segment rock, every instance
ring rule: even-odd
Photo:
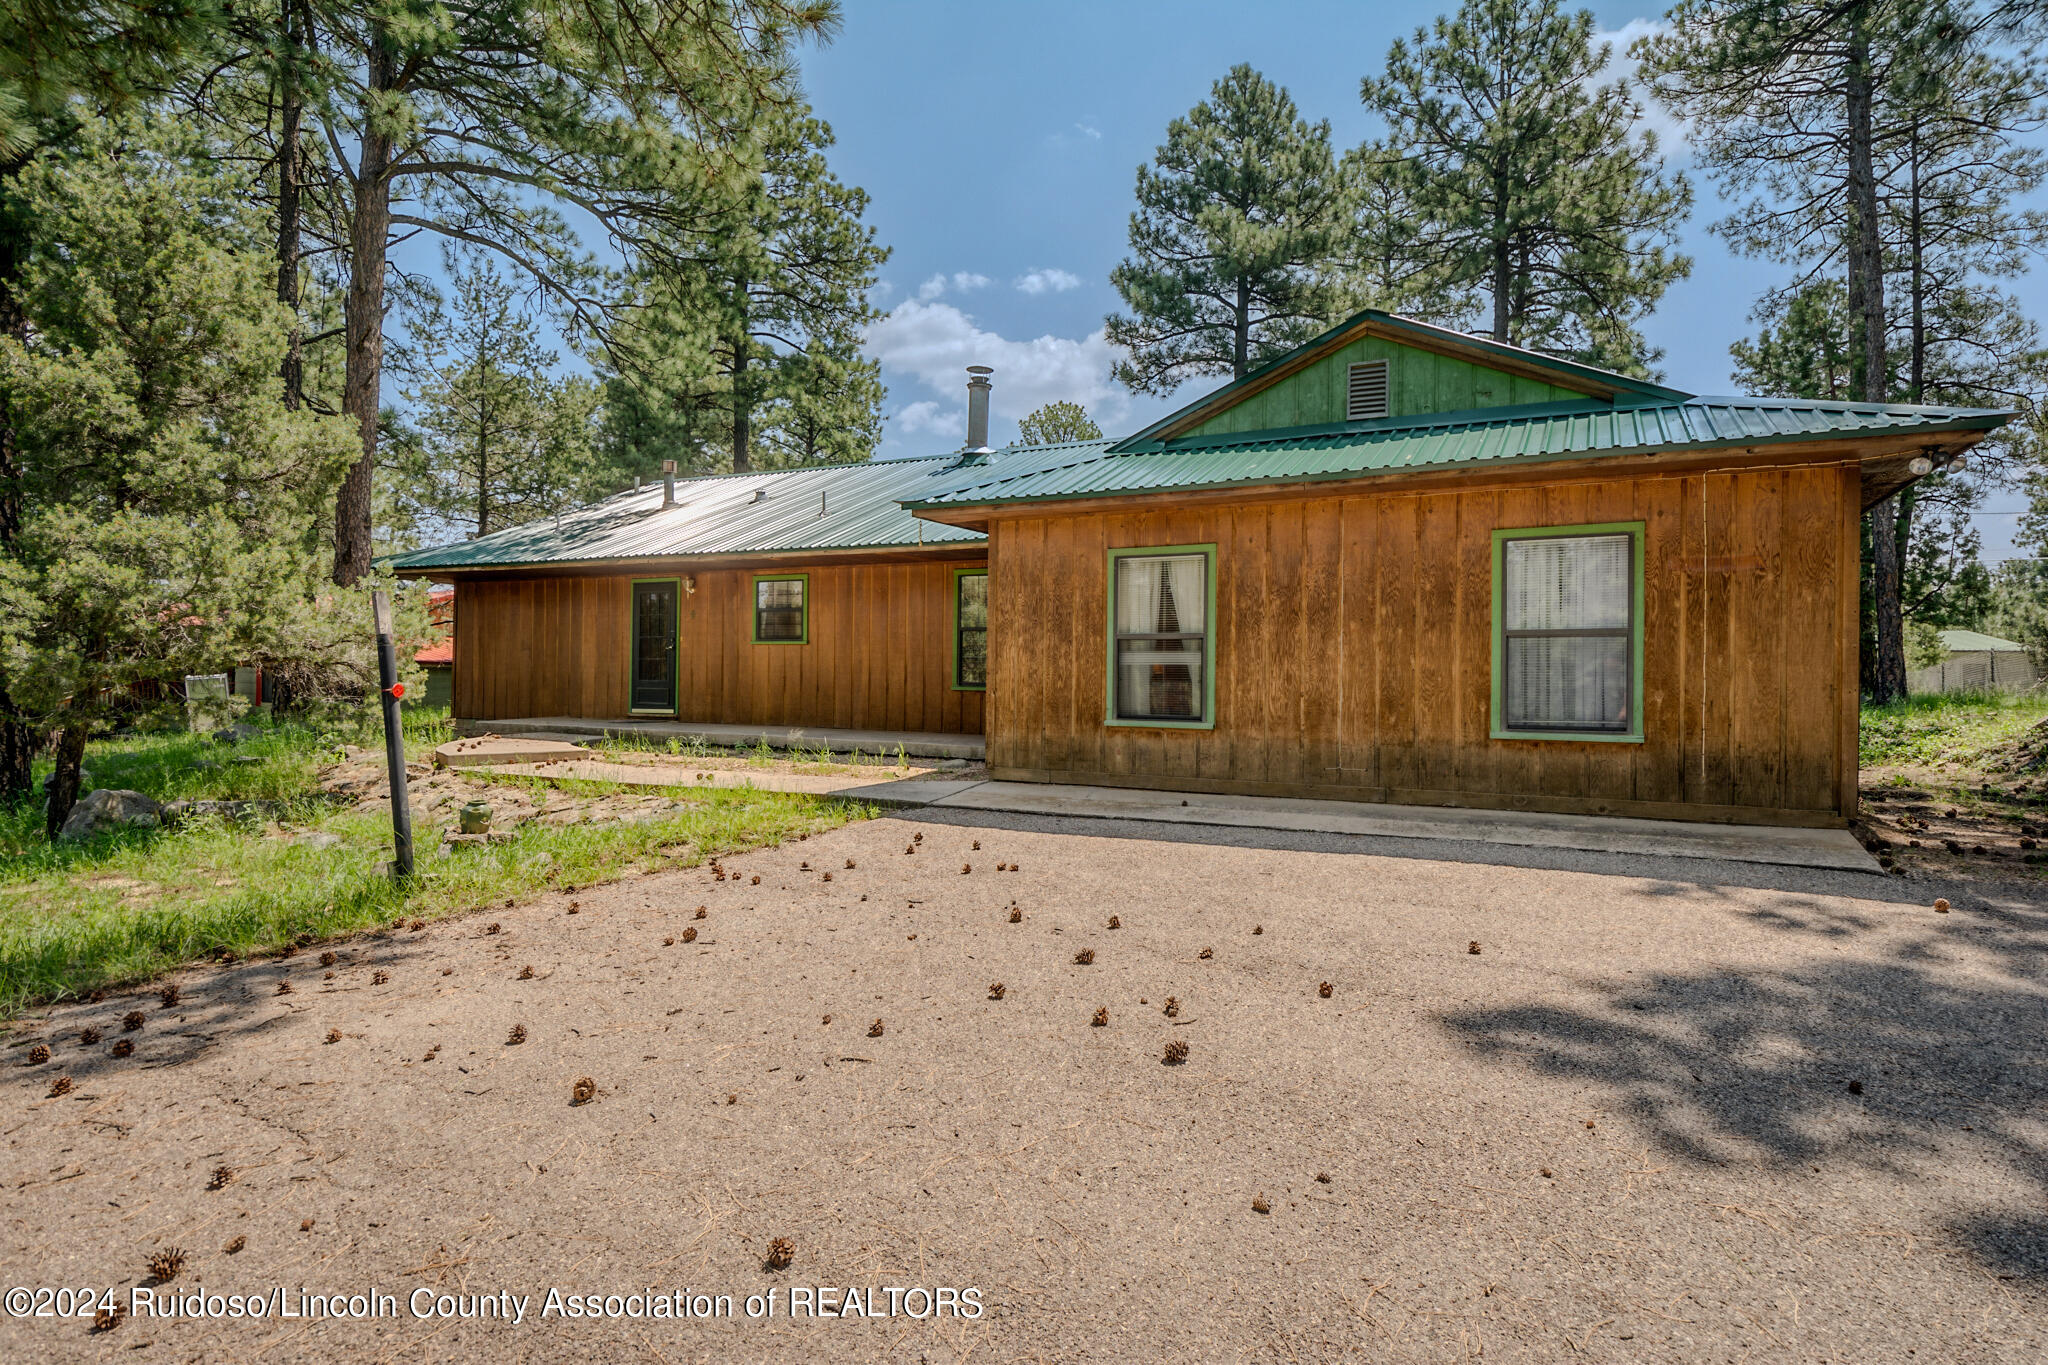
[[[212,817],[237,822],[257,819],[282,803],[239,800],[178,800],[163,806],[159,812],[163,823],[168,826],[175,825],[186,819]]]
[[[500,830],[492,830],[487,833],[485,837],[490,844],[504,844],[512,842],[516,836],[512,831]]]
[[[967,760],[959,758],[949,758],[936,765],[941,770],[959,770],[971,766]]]
[[[450,830],[443,833],[442,841],[444,849],[459,846],[481,847],[487,843],[487,835],[481,834],[460,833]]]
[[[60,840],[83,840],[122,828],[154,828],[162,823],[160,804],[140,792],[124,789],[104,788],[94,790],[74,805],[58,835]]]
[[[266,761],[258,755],[235,755],[228,761],[237,765],[257,765]]]
[[[214,736],[215,742],[224,745],[236,745],[261,736],[265,733],[262,727],[243,721],[216,732]]]
[[[317,830],[304,832],[294,836],[288,842],[317,851],[324,851],[341,845],[344,841],[341,837],[330,832]]]

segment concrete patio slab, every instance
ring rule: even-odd
[[[981,735],[934,732],[904,732],[812,727],[754,726],[646,719],[595,719],[557,716],[456,722],[459,735],[486,735],[581,740],[610,736],[702,742],[726,748],[751,748],[764,739],[773,750],[829,748],[835,753],[894,754],[900,746],[907,755],[922,758],[957,758],[977,762],[985,758],[985,744]]]
[[[1847,830],[1711,824],[1629,818],[1409,806],[1302,799],[1244,797],[1057,784],[985,781],[936,797],[928,803],[939,808],[1418,839],[1466,841],[1623,854],[1714,859],[1882,874],[1881,868]],[[912,796],[907,782],[897,796]],[[867,800],[858,790],[846,795]]]
[[[973,784],[966,782],[938,782],[909,779],[876,782],[874,771],[835,774],[781,773],[726,769],[694,769],[606,762],[595,758],[495,765],[493,771],[554,781],[573,780],[604,782],[630,787],[663,790],[745,789],[827,796],[848,796],[884,806],[928,806],[940,788],[960,789]],[[906,793],[890,795],[897,788],[909,789]]]
[[[558,762],[590,757],[590,750],[575,743],[532,736],[508,737],[493,735],[480,735],[458,739],[441,744],[434,751],[434,762],[437,767],[451,768]]]

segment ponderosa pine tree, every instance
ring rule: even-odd
[[[752,177],[752,127],[763,111],[789,101],[791,44],[830,32],[839,19],[835,0],[609,0],[563,7],[522,0],[307,0],[307,24],[293,33],[309,58],[295,68],[306,133],[335,154],[326,184],[346,271],[343,409],[356,426],[361,453],[335,496],[333,579],[346,586],[368,572],[372,550],[372,490],[382,406],[388,252],[396,239],[423,232],[494,251],[545,289],[580,325],[601,336],[610,331],[616,292],[572,231],[570,211],[592,222],[632,264],[659,252],[659,242],[699,228]]]
[[[1025,445],[1045,445],[1100,440],[1103,434],[1099,426],[1090,418],[1082,404],[1059,399],[1043,405],[1019,420],[1019,441]]]
[[[1138,393],[1169,393],[1186,379],[1223,374],[1236,378],[1313,335],[1339,317],[1345,297],[1340,276],[1350,233],[1349,198],[1332,150],[1329,123],[1303,120],[1287,91],[1242,63],[1213,85],[1209,97],[1172,122],[1152,164],[1139,167],[1129,232],[1132,252],[1110,275],[1129,312],[1110,315],[1105,323],[1108,340],[1128,353],[1115,367],[1116,379]]]
[[[274,385],[290,319],[278,302],[245,185],[213,171],[214,163],[175,129],[155,120],[147,133],[139,124],[89,128],[77,153],[43,152],[16,179],[31,226],[17,289],[26,335],[0,337],[0,392],[16,425],[24,512],[11,552],[0,560],[0,656],[16,703],[39,728],[60,732],[47,821],[53,835],[75,801],[86,739],[127,685],[216,668],[223,658],[268,661],[290,636],[301,658],[319,653],[338,665],[353,634],[363,658],[360,612],[315,602],[322,548],[309,529],[353,451],[346,427],[283,408]],[[331,632],[316,646],[317,622]]]
[[[887,252],[864,221],[867,194],[836,179],[825,155],[835,140],[829,126],[799,108],[775,116],[758,132],[762,167],[751,183],[697,233],[662,241],[662,263],[641,272],[633,320],[613,338],[608,426],[641,465],[672,457],[694,467],[749,468],[866,459],[879,438],[883,392],[877,364],[861,353],[862,335],[878,314],[869,299]]]
[[[1635,374],[1645,373],[1652,357],[1638,326],[1671,283],[1689,273],[1690,261],[1669,248],[1692,197],[1684,176],[1664,171],[1654,135],[1638,126],[1640,109],[1624,81],[1597,83],[1611,55],[1609,44],[1595,44],[1592,13],[1566,14],[1557,0],[1465,0],[1457,13],[1392,44],[1383,76],[1362,81],[1362,99],[1388,121],[1389,134],[1372,159],[1394,177],[1419,224],[1409,248],[1432,276],[1485,296],[1482,327],[1497,342],[1531,347]]]
[[[2027,328],[1985,292],[1985,281],[2014,267],[2040,226],[2008,210],[2014,196],[2039,181],[2039,169],[2013,135],[2038,119],[2038,77],[2030,63],[2000,50],[2000,7],[1898,0],[1686,0],[1671,12],[1669,28],[1635,49],[1657,97],[1694,127],[1700,159],[1738,205],[1715,229],[1740,250],[1794,266],[1792,293],[1831,275],[1841,280],[1851,334],[1852,398],[1892,402],[1916,393],[1935,401],[1967,402],[1974,384],[1941,391],[1929,382],[1938,340],[1928,321],[1943,312],[1956,324],[1954,359],[1975,348],[1972,334],[2013,355]],[[1904,583],[1914,496],[1889,499],[1869,513],[1873,646],[1866,657],[1865,690],[1882,702],[1905,692]],[[1904,317],[1894,305],[1902,285],[1910,304]]]
[[[224,14],[216,0],[107,0],[89,5],[53,0],[14,0],[0,9],[0,337],[26,343],[28,320],[18,292],[35,232],[28,196],[15,192],[14,183],[43,150],[75,139],[91,111],[115,112],[168,80],[222,27]],[[0,661],[0,801],[19,801],[31,795],[33,753],[42,740],[13,701],[4,661]],[[0,393],[0,564],[14,556],[25,513],[25,486],[14,416]]]
[[[501,274],[494,260],[473,250],[444,253],[444,265],[452,299],[435,298],[410,328],[402,391],[411,415],[392,489],[409,521],[476,537],[557,512],[612,481],[599,479],[593,447],[596,389],[586,376],[554,377],[558,355],[541,342],[539,327],[514,283]]]

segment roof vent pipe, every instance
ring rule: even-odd
[[[968,366],[968,406],[967,437],[964,449],[971,453],[988,451],[990,381],[991,367],[979,365]]]
[[[677,465],[675,459],[664,460],[662,466],[664,478],[664,507],[671,507],[675,505],[675,498],[674,477]]]

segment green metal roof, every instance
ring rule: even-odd
[[[664,489],[659,483],[462,543],[397,555],[383,563],[398,573],[702,556],[782,553],[979,542],[978,532],[917,519],[902,504],[953,485],[947,477],[959,457],[950,456],[677,478],[675,506],[663,507]],[[1003,467],[993,463],[976,472],[985,477]]]
[[[1124,441],[1103,454],[1076,449],[1070,457],[1031,472],[996,469],[910,504],[917,509],[1223,488],[1237,485],[1306,482],[1422,470],[1767,445],[1848,436],[1992,429],[2012,417],[2010,411],[1747,398],[1696,398],[1616,407],[1592,399],[1168,441]]]
[[[1948,652],[2025,652],[2025,647],[2015,642],[1964,629],[1944,629],[1937,632],[1942,645]]]

